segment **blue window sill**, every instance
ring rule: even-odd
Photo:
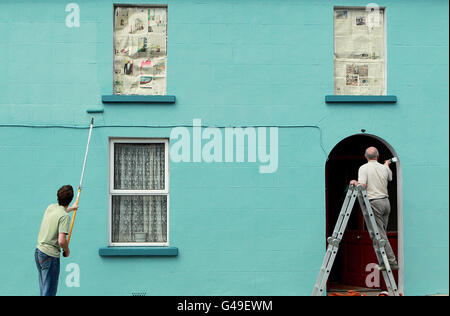
[[[170,104],[171,103],[175,103],[176,99],[175,95],[102,95],[102,102],[105,103],[166,103]]]
[[[131,256],[178,256],[178,247],[104,247],[99,249],[99,255],[103,257]]]
[[[92,108],[88,109],[87,108],[87,113],[103,113],[104,111],[104,109],[103,108],[99,109]]]
[[[394,95],[328,95],[324,97],[326,103],[397,103],[397,97]]]

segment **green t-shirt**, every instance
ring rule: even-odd
[[[49,256],[56,257],[60,257],[60,247],[58,241],[58,236],[60,233],[67,234],[69,233],[70,217],[67,213],[64,207],[57,204],[50,204],[45,213],[41,224],[40,231],[38,237],[38,243],[37,248],[41,251]]]

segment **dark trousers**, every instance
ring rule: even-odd
[[[49,256],[42,252],[38,249],[35,250],[35,259],[39,277],[40,296],[56,296],[58,284],[60,269],[60,258],[53,257]]]

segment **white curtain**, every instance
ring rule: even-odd
[[[117,190],[162,190],[165,186],[165,144],[122,144],[116,143],[114,147],[114,188]]]
[[[113,195],[112,200],[112,242],[118,243],[137,242],[167,242],[167,195]],[[114,147],[114,188],[117,190],[161,190],[165,188],[165,144],[120,144],[116,143]]]

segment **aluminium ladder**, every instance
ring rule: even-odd
[[[366,190],[361,186],[357,186],[350,185],[343,204],[332,236],[327,239],[328,245],[324,260],[320,270],[319,275],[313,290],[313,296],[322,296],[335,259],[336,257],[340,242],[341,242],[346,228],[356,199],[358,199],[364,218],[368,231],[373,242],[374,249],[378,260],[379,266],[382,262],[386,268],[382,273],[384,279],[390,296],[399,296],[398,290],[385,250],[385,246],[388,241],[381,238],[370,203],[368,199]]]

